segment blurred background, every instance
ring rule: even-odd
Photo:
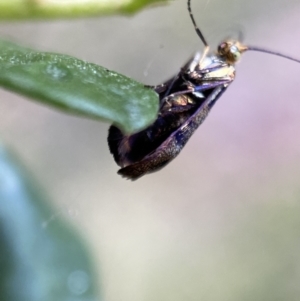
[[[191,139],[178,158],[161,171],[144,177],[135,182],[126,181],[116,174],[118,168],[108,150],[106,139],[109,125],[62,114],[4,90],[0,90],[0,136],[2,141],[16,152],[53,201],[58,216],[63,216],[76,226],[91,248],[99,273],[99,282],[105,301],[196,300],[216,301],[261,300],[299,300],[300,290],[300,92],[299,88],[300,64],[269,55],[253,52],[245,53],[237,69],[236,80],[218,102],[208,118]],[[192,54],[203,47],[194,30],[186,8],[186,0],[174,0],[168,5],[151,7],[133,16],[107,17],[80,20],[7,23],[0,24],[0,37],[43,51],[64,53],[104,66],[147,84],[158,84],[174,75]],[[244,33],[246,43],[288,54],[300,60],[300,1],[270,0],[197,0],[193,0],[192,7],[197,22],[213,49],[224,38],[238,36],[239,32]],[[55,217],[49,217],[55,224]]]

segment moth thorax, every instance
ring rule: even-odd
[[[223,42],[218,46],[217,55],[221,57],[226,63],[230,64],[234,64],[238,62],[241,56],[241,54],[247,50],[247,47],[241,44],[240,42],[232,40],[228,40]]]

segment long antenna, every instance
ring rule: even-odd
[[[202,33],[198,27],[193,16],[193,14],[191,10],[190,0],[188,0],[187,4],[188,8],[189,14],[193,23],[195,30],[198,35],[203,43],[205,47],[209,47],[209,46],[204,37]]]
[[[255,51],[261,52],[274,55],[284,58],[300,63],[300,60],[287,55],[285,55],[281,53],[273,51],[260,48],[251,46],[246,46],[246,50]]]
[[[209,51],[209,46],[201,31],[197,25],[194,18],[191,8],[191,0],[187,0],[187,5],[189,14],[197,34],[200,38],[205,47],[204,51],[200,60],[200,62],[204,59]],[[284,54],[277,52],[253,46],[242,46],[244,47],[243,51],[245,51],[249,50],[254,51],[261,52],[277,56],[288,59],[289,60],[294,61],[298,63],[300,63],[300,60]]]
[[[193,16],[193,14],[191,8],[190,0],[188,0],[187,3],[188,10],[189,14],[194,26],[196,32],[198,36],[199,36],[205,47],[202,57],[200,61],[202,61],[209,51],[209,46],[207,42],[202,33],[197,25]]]

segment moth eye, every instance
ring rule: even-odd
[[[241,55],[241,53],[238,48],[234,45],[232,47],[231,45],[230,52],[232,55],[235,61],[238,61],[240,59]]]
[[[234,45],[233,44],[230,48],[230,52],[233,54],[236,54],[234,53],[238,52],[238,48]]]
[[[221,54],[226,52],[228,47],[228,43],[226,42],[221,43],[218,47],[218,53],[222,53]]]

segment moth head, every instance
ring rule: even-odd
[[[229,40],[221,43],[218,47],[217,54],[229,64],[234,64],[238,62],[240,58],[242,53],[246,51],[248,48],[244,45],[237,41],[233,40]]]

